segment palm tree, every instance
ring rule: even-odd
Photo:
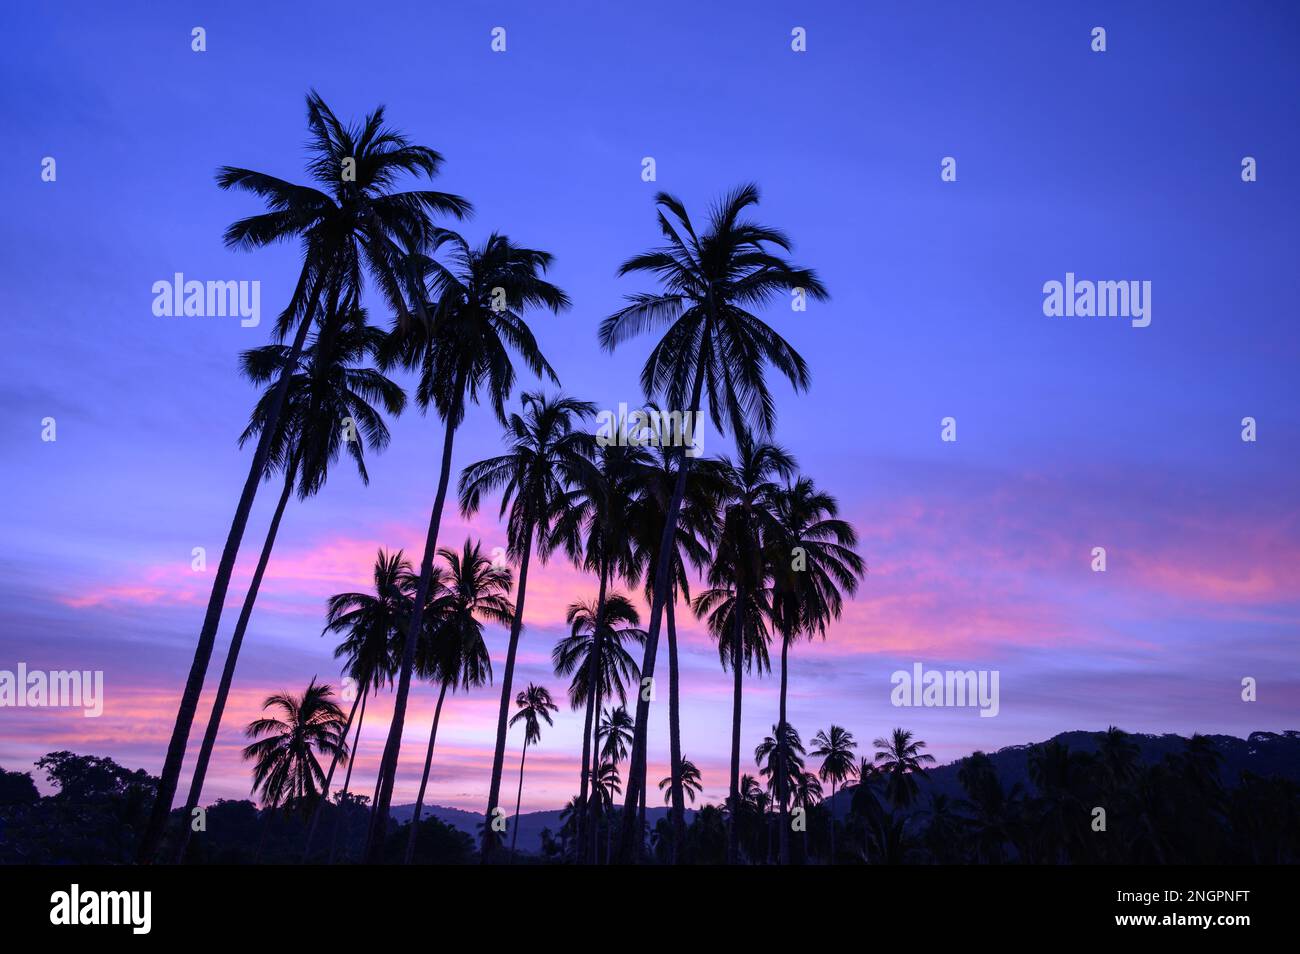
[[[718,641],[723,664],[733,672],[733,699],[730,800],[739,799],[742,670],[757,662],[759,672],[770,669],[767,652],[769,638],[766,620],[772,617],[768,583],[770,572],[764,543],[778,532],[775,508],[779,487],[772,478],[790,476],[796,467],[793,458],[777,445],[751,440],[747,432],[738,433],[739,456],[736,464],[725,458],[718,464],[723,518],[707,579],[712,588],[698,595],[693,608],[697,616],[709,615],[709,631]],[[729,856],[735,864],[739,846],[739,832],[732,828],[729,840]]]
[[[640,613],[626,596],[616,593],[608,596],[605,603],[577,602],[570,604],[566,612],[566,620],[570,625],[570,634],[559,641],[551,653],[556,676],[572,676],[568,692],[571,708],[575,710],[585,707],[583,762],[585,766],[591,755],[592,729],[596,722],[594,711],[606,698],[619,697],[620,706],[626,706],[626,687],[639,681],[639,671],[634,658],[624,645],[628,641],[644,643],[645,633],[639,629]],[[591,851],[584,841],[586,823],[580,814],[578,821],[578,842],[580,855]],[[587,805],[585,783],[579,794],[579,805]],[[598,638],[596,626],[599,618],[601,631]],[[589,770],[594,772],[598,766],[593,764]]]
[[[773,725],[771,735],[765,737],[755,749],[754,756],[762,777],[766,779],[768,791],[774,796],[781,786],[780,774],[783,770],[786,774],[785,784],[787,788],[792,788],[804,771],[804,758],[805,750],[798,732],[794,726],[787,723],[783,726]],[[786,754],[782,757],[783,749]]]
[[[586,679],[588,693],[579,794],[580,805],[586,803],[589,772],[594,772],[599,766],[589,750],[594,717],[599,714],[601,704],[595,672],[603,653],[607,588],[611,578],[633,579],[637,564],[632,529],[629,520],[643,483],[642,476],[651,466],[652,458],[640,447],[603,446],[598,451],[592,466],[581,468],[574,486],[566,493],[554,531],[554,539],[561,543],[576,565],[597,574],[599,586],[593,625],[594,647],[585,660],[590,670]],[[579,845],[583,843],[585,825],[579,818]],[[595,837],[590,839],[590,855],[595,856]]]
[[[364,484],[368,484],[364,449],[381,450],[389,443],[389,431],[375,403],[394,416],[402,411],[406,398],[401,388],[375,369],[363,365],[377,356],[382,332],[367,326],[365,312],[355,309],[323,326],[299,359],[299,366],[291,375],[278,430],[269,450],[267,477],[276,471],[284,472],[284,484],[230,644],[182,816],[189,819],[198,804],[243,641],[289,497],[296,479],[300,501],[317,493],[327,478],[329,468],[345,447],[352,457]],[[267,427],[278,370],[286,365],[289,349],[282,345],[269,345],[243,353],[242,372],[255,384],[268,385],[239,441],[240,447]],[[173,861],[180,863],[192,829],[189,825],[180,826]]]
[[[300,697],[282,693],[271,695],[263,703],[263,710],[275,709],[279,717],[265,717],[255,720],[247,726],[246,736],[254,741],[243,749],[243,759],[255,762],[252,791],[260,791],[264,805],[273,809],[292,799],[310,801],[316,797],[325,777],[316,755],[345,755],[347,750],[342,709],[333,700],[333,688],[327,684],[317,685],[314,678]]]
[[[914,803],[919,792],[916,776],[926,774],[924,766],[935,761],[934,756],[920,752],[926,747],[925,741],[915,740],[912,732],[896,727],[890,736],[875,739],[872,744],[877,748],[874,757],[877,769],[884,775],[886,796],[896,808],[906,808]]]
[[[773,495],[777,529],[768,539],[770,564],[773,577],[773,604],[775,625],[782,638],[779,704],[779,723],[786,723],[790,645],[798,635],[825,637],[828,624],[842,615],[843,593],[853,594],[865,569],[864,560],[853,550],[858,536],[848,523],[837,518],[838,504],[833,496],[817,489],[810,479],[802,476]],[[787,796],[782,772],[777,795],[781,817],[779,842],[781,864],[789,861],[789,830]]]
[[[525,727],[525,736],[521,757],[519,782],[511,843],[511,857],[513,861],[518,832],[525,758],[528,746],[539,742],[541,737],[540,720],[544,720],[548,726],[553,725],[551,712],[558,712],[558,706],[554,704],[549,691],[530,682],[528,687],[516,696],[515,702],[518,712],[509,720],[510,727],[523,720]]]
[[[433,232],[430,215],[443,212],[459,217],[469,213],[470,204],[458,196],[427,190],[392,192],[401,175],[437,176],[443,156],[384,125],[383,107],[369,114],[361,125],[344,126],[315,91],[307,96],[310,158],[307,172],[320,188],[294,184],[268,174],[227,166],[217,172],[218,187],[248,192],[266,201],[268,211],[236,221],[223,236],[229,249],[253,250],[297,239],[303,248],[303,261],[292,298],[277,322],[277,338],[295,335],[267,409],[267,416],[225,543],[169,743],[152,811],[139,845],[138,860],[147,864],[154,859],[165,831],[239,547],[267,463],[292,376],[311,324],[321,316],[320,303],[325,298],[324,315],[337,314],[341,303],[358,303],[364,275],[367,271],[391,307],[404,317],[410,286],[401,247],[419,247]],[[345,160],[354,176],[344,176]]]
[[[671,812],[669,861],[675,863],[686,837],[685,816],[684,764],[681,752],[680,681],[676,627],[676,605],[679,597],[692,604],[687,562],[698,572],[707,565],[710,556],[708,542],[715,534],[720,486],[717,460],[696,460],[688,475],[675,530],[676,542],[669,556],[670,589],[665,608],[669,669],[670,800]],[[629,518],[638,564],[637,575],[643,579],[646,603],[653,603],[654,574],[676,480],[675,455],[661,444],[654,466],[641,470],[642,490],[633,503]]]
[[[427,599],[443,508],[448,490],[455,433],[463,421],[467,399],[489,403],[498,419],[505,423],[505,402],[514,388],[515,374],[509,353],[513,350],[535,375],[557,379],[521,314],[529,308],[545,308],[557,313],[570,304],[565,293],[542,277],[553,261],[550,253],[516,246],[506,236],[494,233],[480,247],[472,248],[459,234],[440,232],[430,255],[414,255],[428,283],[428,321],[400,323],[394,328],[391,341],[392,358],[421,373],[415,397],[423,410],[433,405],[445,424],[440,473],[426,538],[415,605],[402,648],[394,712],[380,768],[380,782],[367,845],[367,858],[373,863],[380,861],[423,610]],[[509,664],[505,676],[506,702],[512,672]],[[449,250],[445,264],[435,257],[441,249]]]
[[[697,766],[690,760],[682,758],[679,781],[685,795],[693,805],[696,797],[702,791],[702,785],[701,774]],[[672,785],[674,780],[671,775],[659,781],[659,789],[664,792],[665,804],[670,804],[672,800]]]
[[[503,679],[491,783],[484,823],[483,862],[490,858],[496,842],[488,836],[498,803],[505,748],[510,692],[522,623],[530,555],[536,543],[539,558],[545,562],[554,546],[553,529],[565,494],[587,470],[595,447],[593,435],[574,430],[576,423],[596,413],[592,403],[561,396],[551,398],[528,392],[522,397],[524,414],[512,414],[506,428],[509,453],[472,464],[461,473],[460,506],[466,517],[478,511],[485,493],[501,490],[500,515],[509,512],[507,528],[510,555],[520,563],[514,612]]]
[[[491,660],[483,638],[484,621],[509,627],[512,617],[509,595],[513,576],[508,568],[495,566],[481,551],[481,545],[466,538],[460,553],[444,548],[438,552],[448,567],[437,599],[441,605],[431,608],[426,615],[436,620],[417,652],[416,668],[421,677],[437,681],[440,685],[421,781],[410,828],[404,863],[409,864],[413,856],[440,718],[447,689],[470,689],[490,684],[492,676]]]
[[[790,242],[782,232],[744,219],[746,210],[760,201],[757,187],[748,184],[731,192],[713,209],[706,229],[698,235],[681,200],[664,192],[656,196],[658,223],[665,240],[664,245],[626,260],[618,274],[649,272],[661,280],[663,291],[631,295],[626,306],[603,321],[599,333],[602,346],[609,350],[656,325],[668,325],[643,367],[640,381],[648,399],[662,394],[664,406],[688,412],[697,420],[707,388],[710,416],[719,433],[725,433],[727,420],[736,432],[752,425],[765,435],[775,423],[775,405],[766,382],[765,367],[770,363],[799,390],[808,388],[810,377],[804,360],[778,333],[751,311],[795,291],[821,301],[829,296],[813,271],[795,266],[779,254],[790,250]],[[691,460],[680,447],[675,479],[654,574],[654,590],[642,674],[653,679],[662,617],[670,591],[672,546]],[[646,784],[644,763],[650,699],[638,699],[632,759],[625,799],[622,845],[636,858],[641,840],[632,838],[637,807]]]
[[[598,741],[604,740],[599,746],[596,778],[605,787],[611,806],[614,795],[621,790],[618,766],[626,758],[634,724],[625,706],[621,705],[616,708],[612,707],[604,711],[598,723],[597,732]],[[606,851],[606,864],[610,859],[610,847],[612,843],[612,827],[607,830]],[[593,845],[596,839],[593,825],[592,839]]]
[[[852,733],[842,727],[832,724],[828,731],[819,731],[812,740],[814,747],[811,756],[822,760],[819,770],[820,779],[831,782],[832,791],[830,807],[830,840],[831,864],[835,864],[835,796],[837,788],[855,776],[856,770],[854,759],[856,744]]]
[[[343,634],[344,638],[334,650],[334,658],[346,660],[344,671],[359,693],[354,702],[354,712],[359,704],[355,733],[348,757],[344,784],[338,796],[340,802],[347,795],[363,726],[367,700],[371,692],[391,683],[395,667],[394,648],[399,632],[409,614],[409,597],[403,584],[412,569],[401,550],[391,554],[379,549],[373,569],[374,593],[348,592],[333,595],[327,601],[327,618],[323,633]],[[304,848],[304,862],[309,855],[312,842],[323,810],[324,799],[314,813]],[[327,795],[338,761],[336,757],[331,761],[324,789]],[[339,821],[336,816],[330,855],[332,861]]]

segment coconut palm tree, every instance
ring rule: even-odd
[[[621,791],[621,781],[618,769],[619,764],[626,758],[634,724],[625,706],[621,705],[616,708],[612,707],[603,712],[597,727],[598,759],[595,776],[597,783],[605,789],[609,806],[612,806],[614,796]],[[607,829],[606,844],[606,865],[611,861],[612,826]],[[592,843],[596,841],[594,826],[597,816],[593,815]]]
[[[304,693],[296,697],[283,692],[269,696],[263,703],[263,710],[274,709],[279,715],[254,720],[246,728],[246,737],[255,740],[242,750],[243,759],[254,762],[252,790],[260,794],[266,808],[275,808],[292,799],[308,802],[316,797],[325,777],[316,755],[346,755],[347,745],[344,730],[345,717],[333,697],[333,688],[327,684],[317,685],[314,677]]]
[[[554,547],[553,532],[565,494],[590,468],[595,446],[593,435],[576,430],[576,425],[596,412],[592,403],[561,396],[549,398],[537,393],[523,394],[523,414],[511,414],[505,434],[511,449],[506,454],[474,463],[461,472],[460,507],[466,517],[477,512],[486,493],[501,491],[500,515],[508,513],[507,530],[510,555],[519,562],[515,607],[504,670],[492,775],[484,823],[483,862],[491,858],[496,842],[489,835],[500,792],[513,673],[521,630],[530,556],[535,546],[543,563]]]
[[[698,595],[693,608],[697,616],[709,615],[709,631],[718,641],[724,667],[733,672],[733,701],[730,798],[733,802],[739,798],[740,764],[740,731],[743,689],[742,670],[756,663],[759,671],[770,670],[767,652],[769,638],[767,622],[772,616],[766,542],[779,531],[775,508],[779,486],[773,478],[789,478],[796,465],[790,454],[774,444],[752,440],[746,431],[737,435],[739,453],[736,463],[724,458],[718,466],[722,511],[721,527],[707,579],[712,588]],[[729,856],[735,864],[739,846],[739,832],[733,829],[729,842]]]
[[[518,711],[510,720],[510,726],[522,721],[526,727],[521,757],[519,782],[510,853],[513,861],[518,832],[525,759],[528,746],[539,742],[541,737],[540,721],[544,720],[548,726],[553,725],[551,712],[559,712],[547,688],[530,683],[528,687],[516,696],[515,703]]]
[[[416,670],[421,677],[438,683],[440,688],[429,739],[421,782],[410,827],[404,863],[411,864],[443,705],[448,688],[468,690],[490,684],[492,676],[491,660],[483,638],[484,621],[503,626],[510,626],[512,611],[509,595],[513,580],[511,570],[496,565],[481,553],[481,545],[466,538],[460,553],[444,548],[438,552],[446,565],[441,591],[436,598],[440,605],[431,608],[427,614],[434,622],[417,651]],[[412,590],[419,585],[411,578]]]
[[[343,638],[334,651],[335,659],[345,659],[344,672],[357,693],[353,710],[359,704],[355,733],[348,757],[344,783],[337,798],[340,803],[348,793],[368,700],[371,693],[391,684],[396,665],[395,648],[410,610],[410,596],[406,582],[412,572],[402,550],[392,553],[379,549],[373,569],[373,592],[347,592],[333,595],[327,601],[327,619],[322,633],[342,634]],[[308,857],[324,804],[323,798],[313,815],[304,848],[304,860]],[[333,758],[326,777],[325,795],[329,789],[339,759]],[[336,844],[339,821],[337,815],[329,854],[332,862]]]
[[[643,484],[642,475],[652,466],[652,458],[640,446],[599,446],[592,466],[580,469],[578,478],[561,503],[553,535],[577,566],[596,573],[599,585],[593,625],[594,645],[586,656],[588,693],[579,794],[579,804],[586,804],[588,779],[599,765],[588,744],[602,700],[597,697],[600,680],[596,676],[596,669],[603,655],[607,588],[611,579],[634,579],[637,563],[633,534],[629,518]],[[584,842],[585,824],[579,817],[579,845]],[[595,858],[595,837],[590,840],[590,855]]]
[[[630,642],[644,643],[645,633],[639,629],[640,613],[625,595],[615,593],[608,596],[602,608],[598,601],[577,602],[570,604],[566,611],[566,621],[570,626],[570,634],[559,641],[552,650],[552,660],[556,676],[572,677],[568,692],[570,704],[573,710],[585,707],[583,758],[585,765],[593,749],[591,731],[597,720],[592,710],[616,695],[621,706],[626,706],[626,686],[639,682],[639,672],[635,659],[624,644]],[[584,844],[586,820],[578,816],[578,842],[580,854],[591,854],[590,846]],[[579,805],[586,805],[585,785],[579,796]],[[601,635],[597,636],[596,619],[601,619]]]
[[[702,792],[702,785],[701,774],[697,766],[690,760],[682,758],[679,780],[685,797],[694,805],[696,796]],[[671,804],[672,796],[673,775],[660,780],[658,787],[664,794],[665,804]]]
[[[495,232],[479,247],[471,247],[461,235],[440,231],[429,255],[414,254],[428,287],[427,321],[397,322],[391,337],[391,359],[419,372],[416,399],[423,410],[433,405],[444,424],[441,466],[420,569],[415,605],[402,648],[394,710],[380,769],[380,782],[367,843],[367,858],[373,863],[380,862],[423,610],[427,600],[442,513],[450,481],[454,437],[463,420],[468,400],[490,404],[499,421],[506,423],[505,404],[516,382],[511,351],[536,375],[559,383],[522,316],[528,309],[541,308],[557,313],[570,305],[566,294],[543,277],[553,259],[549,253],[519,246]],[[505,679],[507,703],[511,669],[508,664]]]
[[[437,176],[443,157],[386,126],[382,106],[357,125],[343,125],[315,91],[307,96],[307,119],[310,134],[308,172],[317,187],[294,184],[267,174],[228,166],[217,171],[218,187],[250,193],[266,201],[267,211],[236,221],[225,232],[225,244],[232,249],[251,250],[296,240],[303,249],[302,264],[292,297],[276,324],[278,340],[294,337],[268,406],[266,419],[224,546],[170,739],[151,814],[139,844],[138,860],[147,864],[154,859],[165,831],[242,536],[270,455],[270,439],[276,434],[290,383],[310,327],[322,315],[338,314],[341,303],[359,303],[364,274],[368,273],[390,307],[405,317],[412,287],[402,249],[422,246],[433,235],[432,215],[444,213],[459,217],[469,213],[470,204],[458,196],[428,190],[392,191],[403,175]]]
[[[299,366],[291,376],[277,433],[269,450],[267,477],[280,470],[284,475],[284,485],[232,637],[182,815],[189,819],[199,801],[242,644],[295,479],[300,501],[318,492],[327,478],[329,467],[346,448],[364,484],[369,484],[364,455],[367,447],[376,452],[387,446],[390,437],[381,409],[396,417],[405,405],[405,394],[397,384],[366,364],[377,356],[383,333],[367,326],[365,313],[355,308],[337,319],[330,318],[299,358]],[[252,383],[267,386],[239,440],[240,446],[260,434],[267,425],[279,371],[290,357],[284,345],[269,345],[243,353],[242,372]],[[173,861],[179,864],[189,839],[191,826],[181,825]]]
[[[919,792],[916,776],[926,774],[925,765],[935,763],[932,755],[920,751],[926,747],[926,742],[914,738],[913,733],[901,728],[895,728],[890,736],[875,739],[872,744],[877,750],[874,756],[876,768],[885,777],[885,793],[890,802],[897,808],[907,808],[914,803]]]
[[[790,789],[803,773],[805,749],[798,732],[794,725],[773,725],[771,735],[765,736],[755,749],[754,756],[762,777],[766,780],[767,790],[772,797],[771,802],[775,805],[775,795],[781,783],[779,777],[782,770],[786,773],[785,785]],[[782,758],[782,748],[786,753]]]
[[[829,623],[841,616],[844,593],[853,594],[865,569],[865,563],[853,549],[858,539],[855,530],[845,521],[838,519],[838,504],[833,496],[817,489],[811,479],[802,476],[773,495],[777,530],[767,538],[772,578],[774,626],[781,635],[779,723],[786,723],[790,645],[799,636],[824,638]],[[780,862],[789,863],[788,795],[781,772],[777,797],[780,813],[779,838]]]
[[[665,609],[669,670],[670,799],[671,809],[669,860],[675,863],[686,837],[685,814],[684,766],[681,752],[680,677],[676,628],[676,606],[679,598],[691,605],[690,577],[686,564],[699,571],[706,567],[710,557],[709,542],[715,535],[721,484],[718,478],[718,461],[711,459],[695,460],[688,475],[677,521],[674,547],[669,557],[671,585]],[[654,465],[641,471],[643,487],[633,504],[629,518],[638,564],[638,576],[643,579],[646,603],[653,603],[654,575],[676,479],[675,454],[661,444]],[[659,410],[653,404],[648,410]]]
[[[814,748],[809,755],[822,760],[819,769],[820,778],[831,783],[832,790],[830,808],[830,861],[835,864],[835,796],[837,789],[856,775],[855,754],[856,744],[852,733],[842,727],[832,724],[828,730],[819,731],[812,740]],[[782,816],[782,825],[786,824]]]
[[[731,192],[712,210],[706,227],[698,234],[681,200],[664,192],[656,195],[657,219],[665,244],[624,261],[618,274],[651,273],[661,281],[661,291],[631,295],[626,306],[603,321],[598,335],[607,351],[655,326],[668,326],[642,368],[641,383],[647,399],[661,396],[664,407],[690,413],[697,420],[707,393],[710,418],[720,433],[752,426],[765,436],[775,426],[775,404],[766,381],[765,368],[770,363],[799,391],[807,388],[811,379],[804,360],[777,332],[752,311],[793,294],[821,301],[829,296],[813,271],[793,265],[781,255],[792,247],[784,233],[746,219],[746,211],[760,201],[757,186],[745,185]],[[653,679],[662,618],[670,590],[672,545],[691,461],[682,447],[654,575],[655,583],[642,674]],[[644,763],[649,715],[649,697],[638,700],[631,766],[626,791],[622,844],[634,859],[640,853],[640,839],[632,838],[637,807],[646,785]]]

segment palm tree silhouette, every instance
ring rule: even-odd
[[[356,713],[356,729],[348,757],[344,783],[337,798],[339,802],[348,794],[365,715],[367,700],[371,692],[391,683],[396,666],[395,647],[410,612],[410,596],[406,582],[411,575],[411,567],[403,552],[389,553],[379,549],[372,573],[374,592],[347,592],[333,595],[327,601],[326,625],[321,633],[343,634],[343,639],[334,650],[334,658],[346,660],[344,671],[358,693],[348,720],[349,727]],[[315,811],[304,846],[304,860],[308,858],[323,809],[323,799]],[[335,816],[329,860],[333,860],[342,813]],[[326,795],[338,761],[337,756],[331,761],[325,784]]]
[[[522,622],[530,557],[535,543],[539,558],[544,562],[555,545],[553,530],[566,492],[588,470],[595,445],[593,435],[574,430],[577,424],[595,413],[594,404],[561,396],[549,399],[538,393],[525,393],[522,398],[524,414],[511,414],[505,435],[510,445],[509,453],[472,464],[461,473],[460,508],[467,517],[478,511],[484,494],[501,491],[500,515],[509,514],[507,527],[510,555],[520,562],[516,599],[504,673],[489,798],[484,820],[483,862],[491,859],[496,840],[487,838],[498,803],[505,747],[511,685]]]
[[[692,600],[687,562],[698,572],[707,566],[710,556],[708,543],[715,534],[720,486],[718,462],[710,459],[696,460],[688,475],[675,529],[675,544],[669,556],[670,589],[665,605],[669,668],[670,805],[671,813],[668,861],[675,864],[685,840],[685,796],[681,747],[680,680],[676,626],[676,606],[679,596],[690,606]],[[629,520],[636,547],[635,554],[647,604],[653,603],[654,576],[676,479],[673,455],[669,448],[660,446],[654,464],[641,472],[643,490],[633,503]]]
[[[810,478],[802,477],[773,495],[777,530],[768,539],[768,561],[773,573],[772,600],[775,627],[781,635],[779,724],[787,720],[788,660],[790,645],[798,635],[825,637],[828,624],[842,615],[843,593],[853,594],[865,569],[864,560],[853,550],[858,536],[848,523],[837,518],[838,504],[833,496],[817,489]],[[784,785],[785,773],[780,773],[777,795],[781,818],[779,829],[780,860],[783,865],[789,862],[789,831],[787,796]]]
[[[697,766],[690,759],[681,759],[680,782],[685,796],[694,805],[696,796],[702,792],[702,785],[701,774]],[[671,804],[672,798],[671,788],[674,780],[671,775],[660,781],[658,787],[664,794],[666,804]]]
[[[339,314],[341,305],[359,303],[364,273],[368,273],[391,307],[404,317],[412,288],[401,247],[418,247],[432,236],[431,214],[447,213],[460,218],[471,210],[468,202],[454,195],[426,190],[394,192],[393,187],[402,175],[436,176],[443,160],[437,151],[411,143],[404,135],[386,126],[382,106],[358,125],[344,126],[315,91],[307,96],[307,120],[310,134],[308,172],[319,188],[291,183],[268,174],[227,166],[217,172],[217,186],[251,193],[265,200],[269,210],[234,222],[224,233],[226,246],[249,251],[297,239],[303,248],[303,261],[292,298],[276,323],[277,339],[294,336],[266,411],[266,419],[224,546],[169,743],[152,811],[138,848],[138,861],[149,864],[156,856],[168,821],[191,729],[244,530],[267,463],[292,376],[312,323],[320,317],[320,302],[325,299],[324,315]],[[345,160],[355,176],[344,176]]]
[[[767,619],[771,617],[768,581],[770,569],[765,558],[765,542],[779,531],[775,509],[779,486],[772,478],[791,476],[796,465],[790,454],[774,444],[752,441],[746,431],[737,435],[739,454],[736,464],[725,458],[717,465],[723,512],[719,534],[707,578],[711,588],[697,595],[693,608],[697,616],[707,616],[710,633],[718,640],[723,666],[733,672],[733,697],[730,798],[734,803],[740,796],[740,737],[743,685],[742,672],[746,667],[769,672]],[[729,863],[737,863],[739,832],[733,824],[728,843]]]
[[[367,326],[365,312],[355,309],[321,327],[291,374],[278,429],[269,449],[267,476],[282,470],[285,482],[230,643],[182,816],[188,819],[198,804],[244,638],[291,491],[297,480],[299,500],[306,499],[321,490],[331,465],[345,448],[353,459],[363,483],[369,484],[365,461],[365,448],[380,451],[388,445],[389,431],[376,404],[395,417],[406,404],[402,388],[365,363],[377,356],[383,333]],[[268,425],[276,381],[290,354],[284,345],[269,345],[243,353],[242,372],[253,384],[268,385],[239,440],[240,445],[261,434]],[[173,861],[179,863],[190,838],[190,825],[180,826]]]
[[[599,760],[596,776],[600,785],[604,788],[607,798],[606,808],[612,807],[614,796],[621,791],[621,782],[618,769],[619,764],[626,758],[634,724],[624,704],[616,708],[611,707],[603,712],[598,724]],[[606,865],[611,861],[612,826],[608,826],[606,837]],[[595,841],[594,829],[591,840]]]
[[[668,326],[642,368],[641,383],[647,399],[662,395],[664,406],[699,415],[707,391],[710,417],[720,434],[725,432],[724,420],[737,432],[752,424],[762,435],[772,431],[776,406],[766,383],[765,366],[770,363],[799,390],[808,388],[810,377],[804,360],[777,332],[751,311],[794,291],[820,301],[829,296],[813,271],[790,264],[780,253],[791,250],[785,234],[745,219],[745,211],[759,202],[758,187],[745,184],[717,203],[703,232],[698,234],[681,200],[664,192],[656,195],[657,217],[665,245],[629,258],[619,269],[620,276],[647,271],[661,280],[663,291],[630,295],[627,306],[605,319],[598,335],[607,351],[654,326]],[[642,671],[643,678],[653,678],[662,618],[670,589],[673,542],[691,460],[681,447],[654,577],[653,597]],[[645,755],[650,700],[643,696],[638,701],[620,844],[632,860],[640,856],[641,839],[632,837],[637,820],[636,810],[646,785]]]
[[[518,712],[509,720],[510,727],[521,721],[525,724],[525,734],[521,757],[519,782],[510,849],[512,862],[514,857],[519,825],[519,814],[521,802],[525,760],[528,746],[539,742],[541,737],[540,720],[544,720],[548,726],[554,724],[550,713],[559,711],[546,688],[529,683],[528,687],[516,696],[515,702]]]
[[[325,779],[317,755],[345,755],[347,750],[342,710],[333,700],[333,689],[328,684],[316,685],[314,677],[304,693],[297,697],[284,693],[270,695],[263,703],[263,710],[274,709],[279,715],[255,720],[246,727],[246,737],[255,740],[242,750],[244,759],[254,762],[253,791],[260,791],[263,802],[269,810],[296,799],[306,804],[315,798]]]
[[[595,671],[603,654],[603,644],[606,637],[604,619],[607,609],[607,589],[611,578],[633,579],[636,571],[636,556],[629,517],[643,484],[642,476],[653,462],[648,453],[638,447],[603,446],[598,449],[592,466],[579,469],[576,482],[561,502],[553,538],[561,543],[569,556],[580,568],[596,572],[599,586],[593,624],[594,647],[586,656],[588,694],[580,782],[579,803],[586,804],[589,773],[599,768],[588,743],[602,701],[598,696],[600,680],[595,677]],[[583,844],[585,825],[579,817],[578,843]],[[594,859],[596,842],[592,837],[589,853]]]
[[[830,807],[830,861],[835,864],[835,811],[834,804],[837,788],[855,776],[857,770],[854,761],[856,744],[852,733],[840,726],[832,724],[828,730],[818,732],[813,738],[811,756],[822,760],[819,770],[820,779],[831,782],[832,791]]]
[[[500,422],[506,423],[505,402],[513,389],[515,374],[510,354],[513,350],[535,375],[558,381],[521,314],[529,308],[545,308],[557,313],[570,305],[565,293],[542,277],[553,261],[550,253],[516,246],[504,235],[494,233],[477,249],[453,232],[440,231],[429,255],[412,255],[428,282],[428,321],[398,323],[391,336],[391,359],[420,372],[415,398],[423,410],[432,404],[445,424],[439,480],[428,527],[415,602],[401,654],[394,711],[380,769],[380,783],[367,844],[367,860],[380,862],[423,609],[428,596],[441,518],[450,479],[454,436],[464,417],[467,399],[489,403]],[[514,659],[507,662],[503,687],[503,728]],[[446,263],[437,259],[437,252],[446,250]],[[524,575],[521,570],[519,591],[523,593]]]
[[[447,689],[470,689],[490,684],[492,677],[491,660],[483,638],[484,621],[508,627],[513,619],[509,595],[513,580],[511,570],[496,565],[481,553],[481,545],[466,538],[460,553],[444,548],[438,551],[447,567],[435,600],[438,604],[425,613],[434,621],[417,652],[416,669],[421,677],[438,682],[440,689],[431,729],[421,782],[409,831],[404,863],[411,864],[443,705]]]
[[[896,808],[906,808],[915,802],[919,789],[916,777],[925,775],[925,765],[934,763],[935,759],[931,754],[920,752],[927,746],[924,741],[914,739],[912,732],[896,727],[890,736],[875,739],[872,744],[877,750],[874,757],[877,770],[885,777],[885,790],[887,798]]]
[[[628,641],[644,643],[645,633],[639,628],[639,612],[626,596],[617,593],[607,596],[599,639],[595,627],[601,608],[589,601],[570,604],[566,612],[566,621],[571,625],[570,634],[559,641],[551,653],[556,676],[572,676],[568,693],[572,710],[586,707],[584,727],[583,759],[585,764],[591,755],[592,743],[591,730],[596,720],[592,710],[607,698],[618,697],[621,706],[626,705],[626,687],[639,681],[639,671],[634,658],[624,645]],[[583,841],[586,823],[581,815],[577,818],[579,855],[590,854],[594,849],[594,838],[588,847]],[[585,786],[579,797],[579,805],[586,805]],[[598,766],[593,763],[588,770],[594,772]]]

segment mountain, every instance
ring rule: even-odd
[[[1243,770],[1262,777],[1279,776],[1300,784],[1300,732],[1290,730],[1284,733],[1254,732],[1246,739],[1223,735],[1207,735],[1223,758],[1220,768],[1220,778],[1227,787],[1235,787]],[[1029,755],[1037,745],[1058,742],[1073,751],[1094,753],[1099,749],[1100,733],[1078,730],[1059,734],[1044,742],[1010,746],[987,754],[1005,791],[1018,782],[1029,794],[1035,791],[1028,774]],[[966,797],[957,775],[967,759],[932,768],[920,783],[922,797],[918,807],[925,807],[931,794],[944,794],[954,801]],[[1139,761],[1145,764],[1156,763],[1185,750],[1187,738],[1174,734],[1153,735],[1131,734],[1127,737],[1138,747]],[[837,794],[833,808],[837,818],[847,815],[852,796],[852,788]]]

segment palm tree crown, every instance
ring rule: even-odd
[[[346,742],[343,735],[346,718],[334,700],[332,687],[326,684],[316,685],[314,678],[302,695],[297,697],[284,693],[269,696],[263,703],[263,709],[275,709],[279,716],[258,718],[247,726],[246,735],[254,741],[243,749],[243,758],[254,761],[253,790],[259,790],[267,807],[276,807],[291,799],[313,798],[323,785],[324,775],[316,754],[334,757],[346,756]]]

